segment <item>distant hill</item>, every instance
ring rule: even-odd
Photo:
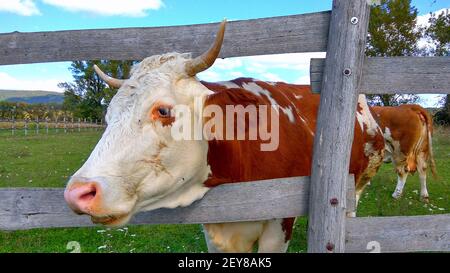
[[[63,93],[48,91],[38,91],[40,90],[32,91],[10,90],[0,90],[0,101],[17,102],[23,102],[31,104],[46,103],[51,103],[62,104],[64,99]]]

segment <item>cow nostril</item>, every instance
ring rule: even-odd
[[[95,188],[90,191],[81,195],[79,198],[80,200],[84,201],[88,201],[93,199],[94,197],[95,199],[96,194],[96,190]]]

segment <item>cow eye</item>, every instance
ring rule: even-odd
[[[158,110],[159,115],[162,117],[169,117],[170,115],[170,108],[166,107],[159,107]]]

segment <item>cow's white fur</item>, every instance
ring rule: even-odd
[[[205,87],[195,78],[186,76],[184,68],[186,62],[191,59],[189,54],[168,53],[170,54],[149,57],[133,67],[130,79],[126,80],[110,103],[106,117],[108,126],[99,142],[84,165],[77,171],[69,182],[93,180],[99,182],[102,194],[102,207],[110,214],[126,214],[130,216],[139,211],[165,207],[170,208],[188,205],[200,198],[209,190],[203,184],[211,171],[207,163],[207,154],[208,146],[206,141],[174,141],[170,132],[170,126],[164,126],[159,122],[150,121],[149,111],[157,101],[172,105],[182,104],[189,106],[195,116],[194,99],[203,98],[212,92]]]
[[[364,123],[367,127],[367,128],[366,132],[371,136],[375,136],[379,129],[381,133],[381,130],[378,124],[373,117],[369,109],[367,101],[365,95],[362,94],[358,96],[358,103],[361,108],[361,114],[357,111],[356,113],[358,122],[361,128],[361,130],[364,130]]]

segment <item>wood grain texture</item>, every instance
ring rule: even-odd
[[[213,188],[200,200],[187,207],[172,209],[160,209],[149,212],[144,212],[137,215],[132,219],[131,224],[152,224],[205,223],[245,221],[290,217],[307,214],[308,208],[309,184],[309,177],[294,177],[279,179],[265,180],[254,183],[248,182],[223,185]],[[89,217],[76,215],[69,209],[63,197],[63,189],[59,188],[5,188],[0,190],[0,230],[13,230],[52,227],[70,227],[93,226]]]
[[[412,216],[384,217],[372,217],[350,218],[347,220],[346,241],[346,252],[370,252],[370,242],[374,242],[379,243],[380,252],[403,252],[426,251],[450,251],[450,214],[444,214],[442,215]]]
[[[356,199],[355,184],[354,175],[350,175],[348,181],[347,185],[346,200],[346,214],[356,212],[357,205],[356,203]]]
[[[329,39],[323,80],[314,146],[312,170],[308,235],[308,252],[345,252],[345,231],[347,176],[349,168],[351,144],[353,140],[354,114],[356,108],[358,83],[360,82],[364,57],[364,49],[370,10],[366,0],[334,0],[330,22]],[[359,18],[357,24],[351,24],[351,17]],[[344,71],[348,69],[352,72],[344,76]],[[333,205],[331,200],[337,199],[337,204]]]
[[[84,30],[23,33],[16,32],[0,34],[0,65],[63,61],[104,59],[121,60],[140,60],[149,56],[171,52],[191,52],[195,57],[208,49],[213,40],[218,27],[218,23],[181,26]],[[220,55],[221,58],[244,56],[301,52],[318,52],[326,50],[330,12],[321,12],[316,13],[228,22],[224,42]]]
[[[366,94],[398,94],[421,93],[450,93],[450,57],[371,57],[364,60],[363,76],[359,92]],[[325,62],[325,59],[311,59],[310,68],[310,78],[312,91],[315,93],[320,93]]]

